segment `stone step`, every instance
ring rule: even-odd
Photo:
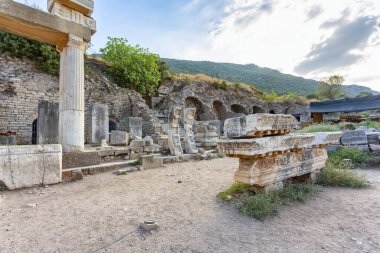
[[[93,175],[105,172],[112,171],[130,166],[138,162],[138,160],[130,160],[126,161],[116,161],[105,163],[104,163],[97,165],[87,166],[74,168],[66,169],[62,170],[62,179],[65,180],[72,179],[73,177],[73,172],[80,171],[82,171],[83,176],[84,175]]]

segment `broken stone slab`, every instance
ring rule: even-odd
[[[109,140],[109,124],[108,105],[106,104],[93,103],[90,107],[90,111],[88,117],[89,117],[88,122],[88,130],[89,140],[88,142],[93,144],[98,143],[102,143],[100,142],[104,139]]]
[[[110,144],[113,146],[125,146],[129,145],[129,135],[127,132],[123,131],[112,131],[111,133]]]
[[[342,132],[337,131],[335,132],[321,132],[305,134],[294,134],[297,135],[301,136],[306,135],[306,136],[310,135],[314,135],[315,138],[311,144],[313,146],[323,146],[339,144],[340,139],[342,135]]]
[[[296,149],[300,149],[305,148],[312,146],[315,136],[311,134],[298,135],[294,134],[288,134],[290,135],[278,136],[273,136],[260,138],[244,139],[240,139],[220,140],[218,143],[218,147],[220,151],[230,157],[252,157],[266,155],[277,152],[279,153],[286,152]]]
[[[365,130],[354,130],[352,131],[347,131],[343,132],[341,139],[341,144],[344,145],[363,145],[368,144],[368,141],[367,136]]]
[[[314,173],[320,171],[324,167],[328,157],[326,149],[322,148],[313,148],[311,149],[305,149],[300,151],[288,153],[271,157],[266,157],[255,159],[245,158],[241,158],[239,162],[239,167],[235,174],[235,180],[238,182],[245,183],[259,187],[264,187],[275,184],[277,182],[281,182],[288,179],[305,175],[310,173]]]
[[[159,225],[155,222],[151,220],[147,220],[142,223],[140,223],[140,228],[144,230],[145,232],[149,232],[153,230],[157,230],[159,227]]]
[[[152,146],[154,145],[154,141],[153,141],[152,137],[148,136],[146,136],[143,138],[144,144],[144,146],[147,147]]]
[[[60,183],[62,180],[62,145],[36,145],[34,146],[0,146],[0,179],[6,186],[10,190],[32,187],[38,185],[46,185]]]
[[[197,124],[194,137],[196,143],[196,147],[216,147],[219,139],[219,135],[217,132],[217,128],[209,121],[204,121],[200,122],[197,122]]]
[[[145,169],[152,169],[159,168],[163,167],[163,157],[159,155],[142,155],[141,157],[140,155],[139,161],[140,165]]]
[[[246,138],[262,136],[271,135],[285,134],[296,128],[298,126],[298,122],[295,117],[290,115],[276,114],[253,114],[251,115],[242,116],[240,117],[227,119],[224,124],[224,134],[226,138]]]
[[[129,133],[131,138],[134,139],[137,137],[137,138],[141,139],[142,137],[142,118],[140,117],[129,117],[128,120],[127,126],[127,130]]]
[[[380,132],[367,132],[366,134],[367,136],[368,144],[373,144],[377,145],[380,144]]]
[[[370,150],[374,155],[379,156],[380,156],[380,145],[371,144],[369,145],[370,149]]]

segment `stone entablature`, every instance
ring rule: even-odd
[[[339,142],[342,132],[329,132],[310,134],[285,134],[293,130],[295,119],[291,119],[289,115],[257,114],[226,120],[225,125],[225,132],[227,136],[239,137],[239,139],[223,139],[218,142],[218,149],[229,157],[235,157],[240,159],[239,167],[235,174],[235,180],[239,182],[250,184],[258,190],[266,190],[275,187],[281,187],[285,181],[295,177],[306,176],[306,178],[315,179],[315,175],[324,167],[327,159],[327,152],[325,147],[330,144],[335,144]],[[256,130],[260,130],[260,134],[253,139],[252,136],[256,135]],[[278,131],[275,136],[264,136],[267,135],[273,135],[273,131]]]

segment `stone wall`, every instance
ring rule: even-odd
[[[261,113],[286,114],[290,114],[296,116],[300,120],[302,115],[308,110],[308,104],[289,102],[280,103],[276,102],[269,102],[261,100],[253,89],[239,88],[235,86],[230,86],[226,89],[216,89],[213,84],[204,81],[194,80],[192,81],[178,78],[168,82],[160,87],[158,96],[152,98],[152,102],[153,108],[157,116],[161,118],[161,123],[165,123],[165,117],[168,113],[168,110],[174,106],[191,107],[197,108],[195,119],[198,121],[217,120],[221,120],[223,126],[223,121],[228,118],[241,116],[242,115]]]
[[[45,100],[52,102],[59,102],[59,77],[46,74],[38,70],[33,62],[27,59],[22,59],[0,56],[0,132],[7,132],[9,131],[17,133],[17,140],[19,144],[32,144],[32,137],[33,123],[37,118],[39,101]],[[118,87],[106,73],[104,65],[95,61],[86,60],[86,67],[85,92],[85,129],[87,129],[89,110],[92,103],[104,103],[108,105],[110,119],[115,125],[117,130],[125,130],[128,117],[143,117],[143,135],[151,135],[160,129],[160,125],[157,119],[153,115],[153,111],[147,106],[145,101],[138,92]],[[88,138],[87,132],[85,137]]]

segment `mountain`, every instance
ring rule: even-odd
[[[194,61],[170,59],[163,59],[168,65],[171,72],[176,73],[199,74],[205,74],[220,79],[226,80],[232,82],[238,82],[250,84],[263,91],[270,92],[274,91],[279,94],[286,94],[294,92],[299,95],[305,96],[309,94],[315,93],[318,81],[295,76],[293,75],[285,74],[273,69],[260,67],[254,64],[249,64],[245,65],[228,63],[218,63],[206,61]],[[371,92],[374,94],[380,94],[379,92],[374,91],[369,88],[357,85],[345,85],[343,91],[352,96],[355,96],[361,92]]]

